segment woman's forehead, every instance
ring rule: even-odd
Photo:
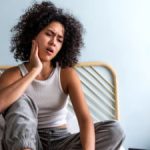
[[[63,25],[59,22],[58,21],[54,21],[50,23],[50,25],[49,23],[45,29],[46,30],[54,33],[55,34],[60,36],[63,37],[64,35],[65,30]]]

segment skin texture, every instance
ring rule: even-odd
[[[65,29],[63,25],[60,22],[54,21],[49,24],[42,30],[38,34],[32,41],[32,46],[30,55],[29,62],[25,64],[28,71],[28,74],[22,77],[18,68],[19,67],[14,67],[6,71],[0,78],[0,112],[2,112],[15,102],[25,91],[34,79],[40,80],[44,80],[48,78],[53,69],[53,66],[51,62],[57,55],[61,49],[63,45]],[[81,143],[84,150],[95,150],[95,136],[93,124],[83,93],[78,75],[72,67],[67,67],[62,69],[61,70],[61,82],[63,90],[66,94],[69,94],[72,103],[79,123],[80,131]]]

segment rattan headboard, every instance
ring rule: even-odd
[[[2,72],[3,73],[4,70],[11,67],[12,66],[0,66],[0,76]]]
[[[113,119],[119,120],[118,100],[117,82],[116,73],[113,68],[109,65],[105,63],[101,62],[84,62],[76,65],[75,69],[79,75],[82,85],[84,93],[86,99],[93,118],[94,122]],[[69,106],[72,111],[72,109],[71,102],[70,104],[69,102]]]
[[[76,65],[75,68],[80,77],[81,82],[83,87],[83,89],[85,96],[86,99],[93,118],[95,122],[104,120],[115,119],[119,120],[118,102],[117,83],[116,74],[112,67],[102,62],[84,62]],[[10,66],[0,66],[0,69],[4,70],[5,69],[9,67]],[[69,108],[72,112],[72,106],[70,102],[69,104]]]

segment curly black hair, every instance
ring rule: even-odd
[[[39,32],[43,29],[50,23],[53,21],[57,21],[61,23],[64,27],[65,28],[64,41],[61,49],[58,54],[54,57],[52,61],[52,65],[55,67],[56,66],[56,62],[58,62],[61,67],[71,67],[75,65],[78,61],[78,57],[80,54],[80,50],[83,45],[83,41],[82,34],[84,30],[82,24],[71,14],[66,12],[62,9],[61,8],[57,8],[52,2],[48,1],[44,1],[40,3],[40,4],[36,2],[32,6],[28,8],[25,12],[20,18],[19,22],[11,29],[12,34],[13,33],[11,41],[11,52],[14,53],[14,57],[17,62],[18,60],[25,61],[29,61],[30,53],[32,44],[32,40],[37,36]]]

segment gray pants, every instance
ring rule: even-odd
[[[46,129],[43,129],[37,130],[37,122],[38,124],[37,117],[38,111],[37,107],[29,97],[23,96],[17,101],[6,111],[4,115],[6,123],[5,128],[3,140],[3,150],[22,150],[25,148],[29,148],[33,150],[82,150],[82,147],[80,141],[80,134],[78,133],[74,134],[70,134],[67,130],[66,128],[60,128],[54,127]],[[96,144],[96,150],[118,150],[122,143],[125,137],[123,132],[120,126],[117,121],[103,121],[105,122],[100,122],[95,124]]]

